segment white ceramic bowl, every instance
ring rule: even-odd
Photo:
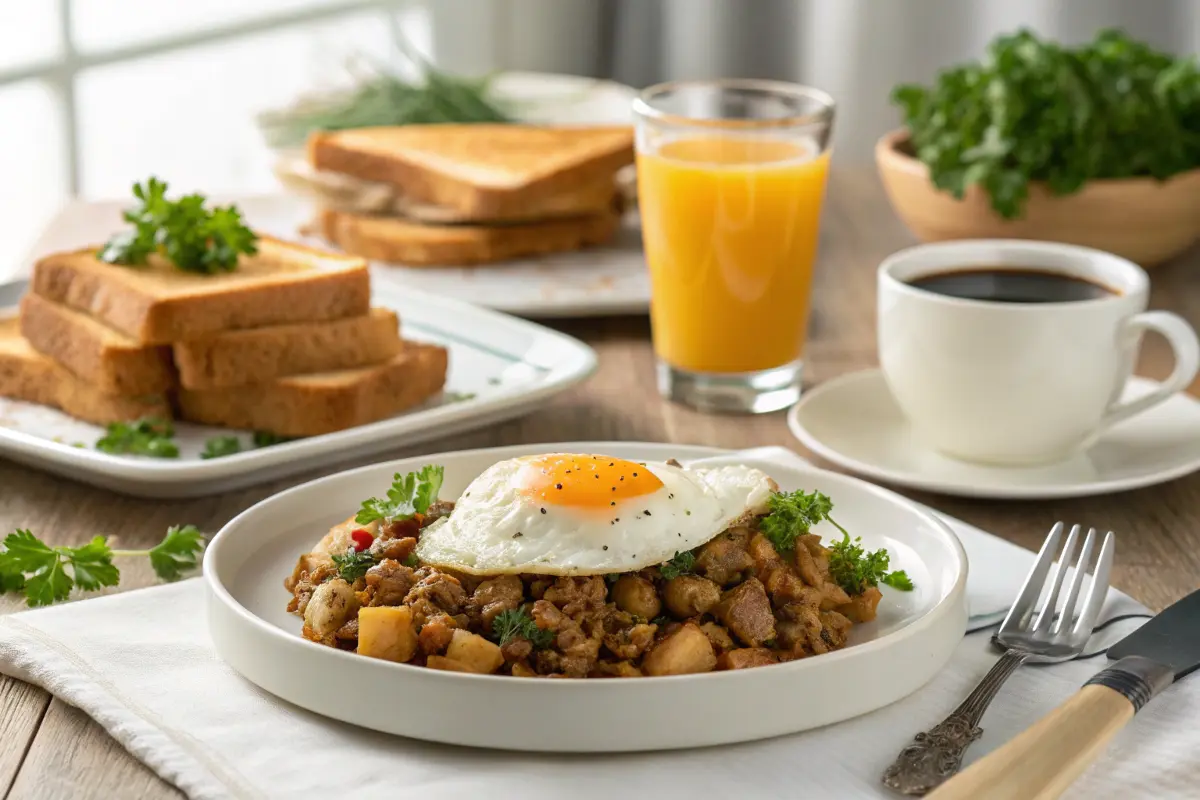
[[[532,751],[604,752],[683,748],[745,741],[805,730],[863,714],[898,700],[920,687],[944,666],[964,632],[967,618],[965,554],[956,537],[940,521],[898,495],[856,479],[810,467],[790,469],[762,464],[784,489],[823,490],[834,502],[836,519],[872,549],[887,546],[894,568],[906,569],[917,586],[911,594],[886,589],[877,621],[853,629],[850,646],[838,652],[775,666],[698,675],[628,679],[543,680],[452,673],[367,658],[308,642],[299,636],[300,620],[284,611],[289,597],[282,584],[300,553],[308,551],[331,525],[345,518],[365,498],[383,492],[394,474],[435,462],[446,467],[442,497],[456,497],[473,477],[498,460],[539,452],[598,452],[635,460],[695,459],[723,452],[677,445],[608,442],[533,445],[432,455],[359,468],[299,486],[254,505],[226,525],[209,545],[204,562],[209,625],[217,653],[247,679],[285,700],[328,717],[385,732],[452,744]]]

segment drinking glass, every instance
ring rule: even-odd
[[[646,89],[635,102],[638,191],[644,244],[652,285],[651,318],[660,392],[667,398],[706,411],[763,413],[786,407],[798,400],[820,214],[828,172],[830,132],[835,109],[831,98],[819,90],[777,81],[731,80],[670,82]]]

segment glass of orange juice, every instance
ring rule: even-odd
[[[637,181],[644,245],[652,284],[651,319],[661,392],[668,398],[703,410],[758,413],[782,409],[798,400],[820,217],[828,170],[830,133],[834,114],[833,99],[819,90],[781,82],[758,80],[717,80],[660,84],[645,90],[633,104],[637,123]]]

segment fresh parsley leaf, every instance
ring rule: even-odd
[[[268,431],[255,431],[253,434],[253,443],[256,448],[261,448],[292,441],[295,437],[285,437],[277,435]]]
[[[439,465],[425,465],[421,470],[403,475],[396,473],[386,499],[371,498],[363,502],[362,506],[355,519],[358,524],[364,525],[379,520],[402,520],[411,518],[414,514],[423,513],[436,501],[444,478],[444,468]]]
[[[172,421],[158,418],[146,417],[131,423],[115,422],[106,426],[106,434],[95,443],[96,449],[111,454],[121,454],[140,455],[159,458],[176,458],[179,454],[178,447],[173,440],[174,430]]]
[[[204,449],[201,454],[201,459],[209,459],[222,457],[238,453],[242,448],[241,443],[238,437],[233,435],[223,435],[210,438],[206,440]]]
[[[112,562],[113,554],[104,536],[95,536],[88,544],[77,548],[62,547],[54,549],[63,554],[70,569],[75,586],[82,590],[93,591],[105,586],[116,586],[119,582],[120,574],[118,569]]]
[[[354,583],[358,578],[363,577],[370,568],[376,564],[375,557],[368,551],[357,551],[352,549],[344,553],[332,555],[332,559],[338,568],[338,573],[341,578],[349,583]]]
[[[174,581],[181,577],[183,572],[196,568],[199,554],[203,549],[205,540],[199,529],[192,525],[170,527],[162,541],[147,552],[153,569],[159,578],[166,581]]]
[[[860,538],[851,539],[848,533],[843,532],[843,539],[828,544],[830,577],[850,595],[857,595],[881,582],[904,591],[910,591],[915,587],[904,571],[888,572],[890,557],[885,548],[870,553],[862,547]]]
[[[671,580],[682,575],[690,574],[694,567],[696,558],[693,553],[689,551],[679,552],[677,551],[672,559],[659,565],[659,571],[663,578],[667,580]]]
[[[8,590],[24,589],[29,606],[46,605],[67,598],[74,586],[87,590],[116,585],[119,580],[119,572],[112,562],[112,553],[104,537],[98,536],[87,544],[77,548],[48,546],[29,531],[20,529],[4,538],[3,566],[0,570],[4,576],[2,582]]]
[[[143,265],[153,253],[160,253],[181,270],[205,274],[233,271],[236,267],[239,254],[254,255],[257,251],[257,236],[244,224],[240,211],[234,206],[205,208],[205,196],[198,194],[188,194],[173,202],[166,197],[167,184],[152,176],[145,184],[135,184],[132,191],[139,203],[122,215],[134,228],[119,233],[108,241],[96,256],[109,264]]]
[[[25,577],[23,572],[6,552],[0,552],[0,593],[20,591],[25,587]]]
[[[543,649],[550,646],[554,642],[555,636],[553,631],[539,628],[529,613],[524,607],[502,611],[493,618],[492,625],[492,636],[502,646],[514,638],[521,637],[529,640],[536,649]]]
[[[1147,177],[1162,180],[1200,166],[1200,64],[1195,57],[1176,57],[1156,50],[1118,30],[1101,30],[1093,41],[1073,48],[1039,38],[1028,29],[994,39],[982,60],[942,71],[932,86],[900,85],[893,90],[892,102],[903,110],[913,152],[927,167],[935,187],[961,199],[969,187],[978,186],[988,195],[993,209],[1005,219],[1021,217],[1032,182],[1043,183],[1053,195],[1069,195],[1093,180]]]
[[[828,496],[816,491],[809,493],[799,490],[790,493],[776,492],[768,498],[768,514],[760,522],[760,530],[780,554],[791,552],[798,537],[808,533],[810,528],[825,519],[846,533],[830,516],[832,502]]]
[[[411,553],[403,560],[402,564],[407,567],[415,569],[420,566],[420,561],[415,553]]]

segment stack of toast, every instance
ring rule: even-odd
[[[307,173],[290,172],[281,177],[318,194],[323,207],[315,226],[323,237],[346,252],[371,259],[417,266],[462,265],[503,261],[517,257],[572,250],[609,241],[616,235],[625,203],[624,176],[634,160],[633,133],[629,127],[590,127],[558,128],[501,124],[447,124],[368,128],[316,133],[309,139]]]
[[[0,320],[0,395],[53,406],[86,421],[102,424],[153,416],[297,437],[327,433],[389,417],[440,392],[447,376],[447,352],[441,347],[402,340],[395,312],[370,306],[370,275],[362,258],[329,253],[261,236],[256,255],[240,257],[235,271],[219,275],[190,274],[158,260],[136,267],[108,264],[96,258],[96,248],[50,255],[38,261],[18,318]]]

